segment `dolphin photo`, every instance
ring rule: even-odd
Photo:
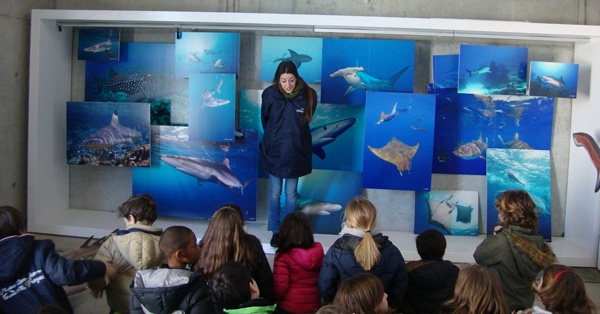
[[[365,131],[363,169],[363,188],[389,189],[396,190],[429,190],[431,186],[431,180],[434,132],[435,110],[435,95],[409,94],[382,92],[367,92],[366,98],[367,102],[365,112]]]
[[[484,175],[486,170],[486,149],[493,148],[550,150],[551,144],[554,104],[554,98],[521,96],[458,94],[454,89],[436,89],[436,128],[434,138],[434,155],[432,168],[434,173],[455,174],[469,174]]]
[[[158,125],[187,124],[188,92],[188,80],[174,77],[174,44],[125,43],[121,44],[121,60],[117,63],[112,63],[93,61],[86,61],[85,90],[85,101],[114,102],[147,102],[151,104],[151,124]]]
[[[189,84],[190,84],[188,117],[189,133],[190,140],[201,141],[234,142],[235,120],[236,79],[234,74],[195,73],[190,75]]]
[[[379,91],[413,93],[415,41],[360,39],[354,39],[324,38],[323,42],[322,85],[322,102],[334,104],[354,104],[365,105],[365,91]]]
[[[152,126],[153,147],[152,152],[153,166],[142,171],[132,171],[133,194],[150,193],[156,201],[159,215],[167,216],[209,219],[220,206],[230,203],[238,204],[242,208],[246,220],[256,220],[257,168],[258,153],[257,130],[242,130],[234,142],[202,142],[189,140],[188,127]]]
[[[175,71],[175,76],[180,77],[187,78],[193,73],[226,73],[238,75],[239,71],[239,63],[240,33],[194,32],[181,32],[181,38],[175,38],[175,53],[174,57]]]
[[[578,64],[562,63],[550,62],[532,61],[530,64],[529,89],[528,94],[531,96],[543,96],[565,98],[576,98],[577,94],[578,74]]]
[[[488,149],[487,172],[487,216],[486,231],[488,235],[493,234],[493,230],[497,223],[498,212],[495,207],[496,198],[507,190],[526,190],[536,205],[536,211],[538,214],[538,232],[548,243],[551,239],[551,203],[552,199],[551,195],[550,150],[529,150],[507,149]]]
[[[522,47],[488,46],[471,45],[461,44],[460,49],[459,61],[458,92],[460,93],[490,95],[525,95],[527,88],[527,77],[528,49]]]
[[[433,55],[433,79],[435,88],[452,88],[456,90],[458,86],[458,71],[459,55]]]
[[[296,65],[299,75],[308,83],[312,83],[317,84],[321,83],[322,55],[322,38],[301,37],[262,36],[262,42],[261,65],[261,80],[267,82],[272,82],[277,68],[280,63],[284,61],[292,61]]]
[[[66,138],[67,144],[67,163],[79,165],[96,165],[130,167],[150,167],[150,109],[148,103],[105,103],[83,102],[66,102],[67,130]]]
[[[426,192],[419,191],[415,192],[415,214],[414,233],[419,234],[429,229],[435,229],[446,235],[463,236],[478,236],[479,202],[478,191],[461,191],[433,190]]]
[[[120,30],[116,29],[91,29],[79,28],[78,47],[78,60],[114,61],[119,61],[120,55]]]

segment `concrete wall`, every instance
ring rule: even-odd
[[[391,0],[339,0],[295,1],[223,0],[219,1],[195,0],[147,1],[123,0],[70,0],[38,1],[0,0],[0,25],[2,30],[0,38],[4,48],[0,52],[0,97],[4,102],[0,107],[0,155],[0,204],[8,204],[24,209],[26,205],[27,85],[30,8],[41,8],[103,10],[154,10],[323,14],[369,16],[429,17],[507,20],[567,24],[600,24],[600,0],[531,0],[511,0],[505,1],[471,0],[454,3],[436,0],[407,1]],[[113,210],[131,194],[131,174],[120,169],[79,168],[71,171],[71,207]],[[528,46],[530,60],[572,62],[573,48],[572,44],[492,40],[417,39],[415,74],[415,92],[425,93],[425,84],[430,81],[430,61],[433,54],[457,53],[460,43],[478,43],[494,45]],[[571,100],[557,99],[555,106],[555,123],[553,132],[552,153],[553,235],[559,236],[563,233],[569,145]],[[385,230],[411,231],[414,218],[414,193],[407,191],[364,190],[364,194],[371,199],[380,210],[380,227]],[[248,56],[241,61],[239,88],[264,88],[258,77],[260,35],[244,32],[241,45],[242,56]],[[480,203],[485,210],[485,176],[473,176],[433,175],[432,189],[459,189],[480,191]],[[146,42],[173,42],[172,32],[143,29],[126,31],[123,37],[125,41]],[[261,180],[259,188],[259,220],[266,217],[266,182]],[[82,62],[74,61],[73,77],[83,77],[84,66]],[[72,100],[83,100],[83,87],[74,83]],[[111,182],[112,188],[107,189],[105,182]]]

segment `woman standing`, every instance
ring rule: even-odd
[[[279,64],[275,74],[273,84],[264,90],[262,94],[261,119],[264,132],[262,150],[262,166],[269,174],[270,183],[269,198],[269,222],[272,228],[273,236],[270,242],[271,246],[277,247],[279,240],[279,231],[282,218],[296,209],[298,178],[312,172],[312,140],[309,125],[316,108],[317,100],[316,92],[306,84],[298,74],[296,66],[292,61],[284,61]],[[284,180],[285,182],[285,202],[284,211],[281,212],[280,199]]]

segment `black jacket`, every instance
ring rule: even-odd
[[[300,120],[306,109],[307,101],[302,90],[296,97],[290,99],[285,97],[279,90],[277,84],[269,86],[262,92],[261,120],[264,131],[261,159],[263,168],[270,174],[282,178],[297,178],[312,173],[312,138],[309,125]],[[310,88],[306,84],[304,88]]]
[[[436,261],[415,261],[407,263],[408,281],[408,287],[404,299],[404,314],[419,313],[440,313],[440,308],[442,304],[453,296],[455,286],[457,278],[460,269],[449,261],[440,260]]]

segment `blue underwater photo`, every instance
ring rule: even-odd
[[[458,71],[459,55],[433,55],[433,80],[435,88],[450,88],[457,89],[458,85]]]
[[[366,91],[379,91],[413,93],[415,53],[415,41],[361,39],[347,39],[325,38],[323,42],[322,85],[322,102],[333,104],[351,104],[364,105]]]
[[[280,63],[284,61],[293,61],[298,70],[298,74],[303,78],[305,82],[318,84],[321,83],[322,59],[322,38],[308,37],[291,37],[269,36],[262,36],[262,42],[261,65],[261,80],[267,82],[272,82],[277,68]]]
[[[382,92],[368,92],[365,113],[365,131],[363,169],[363,188],[389,189],[396,190],[430,190],[431,182],[435,112],[435,95],[409,94]]]
[[[146,102],[151,104],[151,125],[178,125],[187,124],[188,92],[188,80],[174,77],[174,44],[124,43],[121,46],[121,60],[117,63],[112,63],[93,61],[86,61],[85,90],[85,100],[103,102]]]
[[[578,76],[578,64],[562,63],[550,62],[532,61],[530,65],[529,88],[528,94],[531,96],[542,96],[564,98],[576,98],[577,94]]]
[[[152,155],[153,165],[145,171],[132,171],[133,194],[150,193],[156,201],[159,215],[166,216],[209,219],[216,210],[225,204],[234,203],[242,208],[246,220],[256,221],[257,169],[258,151],[257,130],[242,130],[234,142],[202,142],[189,140],[188,127],[152,126]]]
[[[434,144],[433,173],[482,175],[486,173],[486,148],[503,148],[549,150],[551,145],[554,105],[554,98],[521,96],[459,94],[453,89],[435,89],[436,97],[436,126],[434,138]]]
[[[121,103],[67,102],[66,106],[67,128],[66,140],[67,146],[67,163],[78,165],[96,165],[130,167],[150,167],[150,109],[148,103]]]
[[[479,223],[479,200],[477,191],[433,190],[428,192],[418,191],[415,192],[415,214],[414,233],[419,234],[429,229],[435,229],[446,235],[461,236],[477,236]]]
[[[498,212],[495,206],[496,199],[506,190],[525,190],[529,194],[536,205],[536,211],[538,214],[538,233],[547,241],[551,241],[551,189],[550,150],[493,149],[488,149],[487,174],[487,218],[486,231],[488,235],[493,234],[494,227],[498,224],[497,216]]]
[[[116,29],[91,29],[79,28],[78,47],[78,60],[114,61],[115,62],[119,61],[120,55],[120,30]]]
[[[463,43],[460,47],[459,64],[458,93],[490,95],[525,95],[527,88],[527,79],[528,49],[521,47],[491,46],[467,45]]]
[[[235,117],[236,79],[234,74],[227,74],[195,73],[190,75],[189,81],[190,85],[189,93],[190,97],[188,113],[189,137],[191,141],[201,141],[230,142],[234,141],[235,121]]]
[[[226,73],[238,75],[239,69],[240,33],[198,32],[181,32],[181,38],[175,40],[175,52],[174,59],[176,77],[188,77],[193,73]]]

